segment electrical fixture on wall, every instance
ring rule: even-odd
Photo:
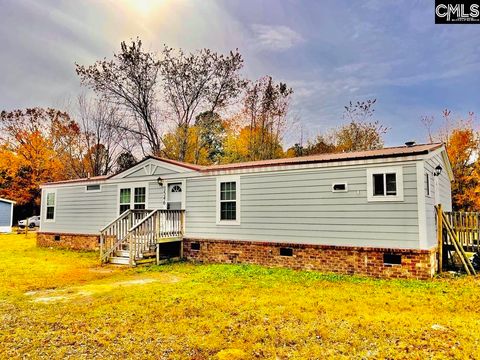
[[[439,164],[434,170],[434,176],[440,176],[441,173],[443,169],[442,168]]]

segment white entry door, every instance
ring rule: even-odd
[[[175,210],[179,210],[182,209],[182,202],[183,194],[182,183],[170,183],[169,185],[168,183],[167,204],[167,209]]]

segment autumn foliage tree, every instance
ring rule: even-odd
[[[442,142],[445,144],[450,162],[452,167],[454,178],[452,185],[452,204],[454,210],[475,211],[480,211],[480,134],[475,128],[475,120],[474,113],[470,112],[465,118],[456,119],[452,119],[453,116],[450,110],[446,109],[442,111],[442,123],[438,129],[434,132],[435,120],[434,116],[426,116],[422,117],[422,123],[426,127],[429,139],[433,141]]]
[[[20,205],[30,204],[39,205],[40,189],[40,184],[47,182],[60,180],[72,176],[71,170],[66,159],[68,151],[68,146],[78,134],[79,130],[77,125],[69,117],[65,112],[53,109],[32,108],[24,110],[16,110],[11,112],[1,111],[0,116],[0,139],[2,144],[0,148],[0,197],[5,197],[14,200]]]
[[[175,125],[175,129],[170,135],[175,134],[175,142],[178,149],[175,153],[174,158],[181,161],[187,161],[189,148],[196,147],[197,155],[193,157],[195,164],[199,162],[199,151],[204,148],[203,144],[192,145],[191,141],[201,142],[206,127],[198,122],[203,120],[210,121],[217,112],[225,107],[240,94],[246,83],[239,73],[243,66],[243,59],[239,51],[231,51],[228,55],[219,54],[209,49],[203,49],[196,52],[186,53],[182,49],[175,50],[166,46],[162,52],[161,69],[163,92],[170,115]],[[211,126],[216,126],[219,122],[213,122]],[[172,143],[172,139],[168,138],[166,142]],[[172,154],[172,150],[165,150]]]
[[[346,152],[372,150],[383,148],[384,144],[383,137],[389,129],[377,120],[373,119],[375,109],[376,99],[369,99],[365,101],[350,102],[344,109],[343,119],[346,123],[323,134],[319,134],[315,139],[308,141],[306,145],[297,144],[286,153],[291,156],[320,154],[336,152]]]

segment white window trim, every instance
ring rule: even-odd
[[[334,183],[333,183],[331,187],[331,191],[335,193],[340,192],[348,192],[348,183],[342,182],[336,182]],[[345,189],[343,190],[335,190],[334,187],[336,185],[345,185]]]
[[[373,202],[404,201],[403,167],[399,166],[394,167],[385,167],[371,168],[367,169],[367,198],[368,202]],[[396,173],[396,186],[397,194],[395,195],[373,196],[373,174],[385,174],[387,173]]]
[[[241,224],[240,213],[241,215],[241,197],[240,176],[220,176],[222,177],[217,177],[216,182],[216,225],[237,226]],[[236,182],[236,220],[220,220],[220,212],[221,208],[220,203],[220,192],[221,188],[220,184],[224,182]]]
[[[57,193],[57,189],[52,189],[54,190],[46,190],[45,193],[45,208],[44,221],[47,223],[55,223],[57,212],[56,207],[57,209],[57,200],[58,202]],[[49,194],[53,192],[55,201],[53,206],[54,210],[54,214],[53,219],[47,219],[47,214],[48,202],[48,194]]]
[[[85,187],[85,192],[88,193],[92,193],[101,192],[102,186],[101,184],[86,184]],[[98,185],[99,187],[99,189],[97,190],[88,190],[88,186],[95,186]]]
[[[186,180],[184,179],[182,180],[171,180],[165,181],[163,182],[164,190],[164,208],[167,209],[168,199],[168,192],[169,194],[168,188],[170,184],[181,184],[182,191],[181,210],[185,210],[186,206]]]
[[[130,209],[132,209],[133,210],[135,202],[134,201],[134,189],[136,188],[145,187],[145,192],[146,190],[145,197],[146,195],[145,204],[145,209],[149,209],[148,200],[149,202],[149,186],[148,182],[142,183],[144,182],[140,183],[128,183],[118,184],[117,189],[117,202],[116,200],[117,206],[116,211],[119,216],[120,214],[120,190],[130,188],[131,193],[130,202]]]

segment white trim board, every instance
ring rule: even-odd
[[[12,232],[12,227],[10,226],[0,226],[0,233],[8,233]]]
[[[417,175],[417,204],[419,236],[419,249],[428,249],[427,229],[426,218],[426,202],[425,185],[424,178],[425,170],[424,161],[417,163],[416,169]]]
[[[120,190],[123,189],[127,189],[127,188],[131,189],[130,198],[130,207],[132,210],[135,203],[134,202],[134,189],[144,187],[145,189],[145,209],[149,209],[149,183],[147,182],[136,183],[128,182],[124,182],[126,183],[121,183],[117,184],[116,200],[116,204],[117,204],[115,212],[118,216],[120,215],[119,210],[120,212]]]
[[[130,168],[109,178],[110,179],[122,179],[127,177],[132,174],[141,169],[145,169],[145,173],[148,175],[155,176],[153,175],[158,167],[162,167],[176,173],[188,172],[192,170],[180,166],[168,163],[168,162],[157,159],[151,158],[147,158]]]
[[[169,190],[168,192],[168,187],[170,184],[174,184],[176,183],[181,184],[182,192],[181,209],[184,210],[186,209],[186,190],[187,192],[186,185],[186,180],[184,179],[180,179],[178,180],[171,180],[165,181],[163,182],[164,196],[164,208],[167,209],[168,200],[168,196]]]
[[[367,182],[367,202],[404,202],[404,191],[403,170],[403,166],[395,166],[393,167],[375,167],[366,169]],[[386,174],[388,173],[394,173],[396,176],[396,195],[392,195],[376,196],[373,195],[373,174]],[[384,183],[384,187],[387,187],[386,183]]]
[[[241,187],[240,176],[219,176],[216,180],[216,226],[239,226],[241,223]],[[235,200],[236,206],[236,220],[220,220],[220,191],[221,189],[220,184],[224,182],[236,182],[236,196]]]
[[[412,164],[416,161],[423,160],[425,156],[409,156],[393,158],[386,158],[333,162],[273,166],[260,167],[206,172],[185,169],[180,173],[161,175],[161,180],[178,180],[199,177],[212,177],[233,175],[242,174],[253,174],[269,172],[272,173],[278,173],[288,171],[298,171],[302,172],[307,171],[314,171],[318,169],[343,167],[348,168],[355,168],[369,166],[384,166],[408,164]],[[41,188],[67,187],[76,186],[81,186],[88,183],[95,184],[116,184],[126,182],[124,181],[133,182],[156,181],[159,176],[146,176],[130,178],[120,178],[116,176],[104,180],[88,181],[82,181],[71,183],[64,183],[56,184],[54,183],[41,185]]]

